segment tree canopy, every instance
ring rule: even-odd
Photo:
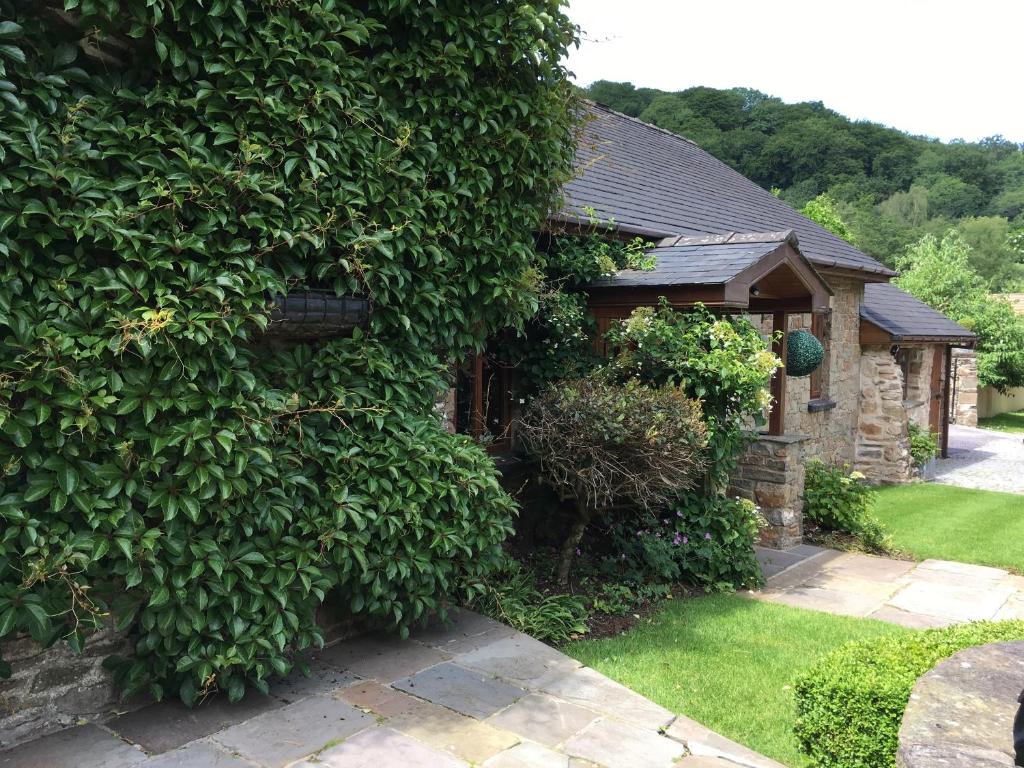
[[[818,102],[792,104],[745,87],[726,90],[698,87],[672,93],[615,82],[597,81],[586,90],[587,96],[608,106],[684,136],[766,188],[778,188],[781,197],[798,209],[826,192],[835,203],[835,211],[847,222],[849,239],[868,254],[893,267],[906,248],[927,233],[939,235],[958,224],[971,249],[969,262],[991,290],[1012,290],[1024,286],[1024,250],[1013,246],[1013,234],[1024,229],[1024,148],[997,135],[978,142],[944,142],[908,134],[870,122],[852,121]]]

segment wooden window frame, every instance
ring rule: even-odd
[[[832,326],[831,309],[823,312],[812,312],[810,332],[822,343],[824,351],[822,362],[810,375],[809,390],[809,398],[812,403],[829,400],[829,373],[831,357],[831,344]]]

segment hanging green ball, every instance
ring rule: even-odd
[[[824,355],[824,348],[820,341],[812,334],[805,330],[795,330],[788,334],[787,341],[786,376],[797,377],[808,376],[821,365]]]

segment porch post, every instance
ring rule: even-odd
[[[781,331],[781,338],[773,341],[772,350],[782,361],[783,367],[778,369],[773,376],[771,383],[771,394],[773,399],[769,422],[768,434],[774,436],[782,436],[785,431],[786,379],[785,363],[787,355],[787,320],[788,316],[786,312],[774,312],[773,317],[773,337]]]

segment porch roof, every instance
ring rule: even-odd
[[[731,233],[722,235],[674,236],[663,239],[645,253],[656,259],[652,270],[622,270],[613,275],[597,279],[587,285],[591,306],[637,306],[656,302],[662,295],[676,306],[699,302],[712,306],[753,310],[768,310],[778,308],[808,311],[827,309],[830,288],[800,251],[795,233],[791,230],[777,232]]]
[[[865,292],[860,314],[861,318],[885,333],[892,342],[934,342],[974,344],[976,335],[933,308],[890,283],[865,284]],[[864,329],[862,329],[862,340],[864,340]]]

